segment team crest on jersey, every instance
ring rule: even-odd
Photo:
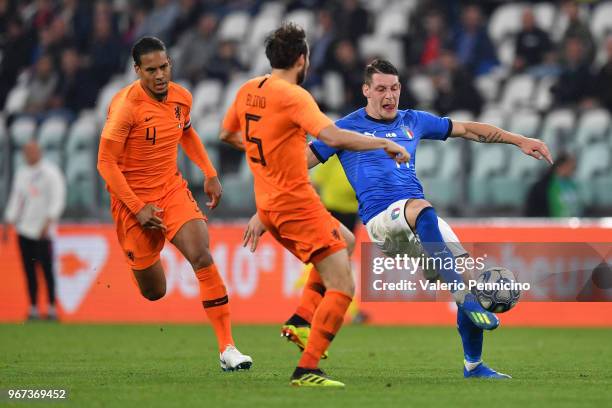
[[[177,120],[180,120],[181,118],[181,109],[180,105],[177,105],[175,108],[175,116]]]
[[[407,126],[403,125],[402,124],[401,128],[404,133],[404,134],[407,138],[411,140],[414,138],[414,134],[413,133]]]
[[[397,207],[393,209],[391,213],[391,218],[392,220],[396,220],[400,216],[401,210],[399,207]]]

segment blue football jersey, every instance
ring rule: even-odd
[[[355,131],[373,137],[388,138],[405,147],[411,156],[409,163],[399,165],[381,149],[357,152],[332,148],[318,140],[311,142],[310,149],[321,162],[325,162],[331,155],[337,154],[348,179],[356,193],[359,204],[359,214],[364,224],[397,200],[413,198],[424,198],[423,189],[415,171],[417,145],[420,139],[446,140],[452,130],[452,121],[448,118],[442,118],[423,111],[413,110],[400,110],[394,120],[390,121],[374,119],[367,114],[364,107],[337,121],[336,125],[340,128]]]

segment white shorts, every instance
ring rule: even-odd
[[[377,245],[386,256],[393,257],[405,254],[411,257],[420,257],[424,252],[418,237],[410,227],[405,217],[405,206],[409,199],[404,199],[392,203],[388,208],[369,220],[366,226],[367,231],[371,241]],[[451,251],[454,257],[460,257],[468,254],[460,243],[458,238],[449,225],[442,219],[438,216],[438,225],[443,238],[446,244]]]

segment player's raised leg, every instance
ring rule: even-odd
[[[463,277],[454,268],[455,263],[454,256],[444,240],[438,224],[438,217],[436,211],[430,203],[422,199],[408,200],[405,207],[405,217],[410,226],[416,230],[424,250],[428,257],[434,260],[436,265],[440,264],[439,273],[445,282],[458,285],[463,282]],[[477,327],[487,330],[492,330],[498,327],[500,322],[496,315],[485,310],[471,293],[465,289],[455,288],[451,292],[458,306]],[[449,258],[453,262],[446,262]]]
[[[203,219],[193,219],[182,225],[171,241],[192,265],[199,283],[202,303],[216,335],[220,353],[220,363],[223,370],[230,371],[251,368],[252,360],[250,356],[244,355],[236,349],[232,335],[229,304],[227,290],[210,253],[209,246],[209,238],[207,226]]]

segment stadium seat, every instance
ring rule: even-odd
[[[499,78],[495,75],[487,74],[478,76],[475,80],[475,86],[486,101],[492,101],[496,100],[499,90]]]
[[[593,181],[598,179],[605,185],[609,187],[611,162],[611,154],[610,147],[605,143],[597,143],[586,147],[582,150],[577,159],[576,180],[587,205],[595,204],[598,200],[606,202],[610,197],[610,192],[599,192],[598,187]]]
[[[509,146],[494,144],[486,144],[474,143],[469,145],[471,146],[471,161],[472,171],[469,177],[469,197],[472,204],[479,206],[485,206],[490,204],[491,200],[493,187],[490,182],[493,177],[501,175],[507,169],[508,163],[508,150]]]
[[[280,14],[262,11],[257,16],[253,18],[250,31],[245,42],[251,50],[260,48],[263,46],[265,37],[272,31],[278,27],[281,18]]]
[[[94,117],[90,115],[81,115],[72,125],[68,134],[68,139],[66,147],[66,155],[70,155],[95,150],[99,141],[98,127]]]
[[[258,16],[269,15],[274,15],[280,18],[283,14],[285,10],[285,5],[283,1],[265,1],[261,6]]]
[[[339,73],[331,71],[324,74],[322,87],[323,89],[323,100],[330,109],[337,110],[341,109],[345,102],[344,97],[345,94],[344,89],[344,85],[342,77]]]
[[[547,163],[526,155],[514,146],[505,146],[505,153],[508,157],[508,170],[502,174],[492,178],[490,182],[492,204],[499,206],[512,206],[520,208],[524,205],[527,193],[532,184],[536,181],[538,175],[548,167]]]
[[[572,147],[574,136],[573,132],[575,123],[575,114],[573,110],[567,109],[557,109],[549,113],[544,120],[541,132],[541,138],[548,146],[552,154],[554,155],[564,149]]]
[[[557,9],[554,4],[550,3],[542,2],[543,3],[538,3],[533,6],[534,13],[537,24],[543,31],[549,32],[553,26],[557,13]]]
[[[220,142],[219,137],[220,127],[223,120],[223,115],[220,113],[213,113],[200,117],[194,117],[194,121],[193,125],[205,146],[208,148],[209,145],[215,145]]]
[[[455,205],[460,201],[460,180],[462,168],[461,163],[461,149],[463,145],[461,142],[453,140],[444,142],[434,141],[425,141],[421,142],[416,152],[417,172],[422,183],[426,196],[435,206],[448,207]]]
[[[253,51],[252,53],[254,61],[250,64],[250,68],[249,75],[251,77],[263,75],[270,72],[271,68],[269,61],[266,56],[264,47],[262,46]]]
[[[223,84],[221,81],[213,79],[207,79],[199,82],[194,90],[193,95],[192,117],[194,117],[217,111],[219,108],[219,104],[223,90]]]
[[[406,15],[407,19],[417,7],[419,3],[419,0],[390,0],[390,2],[386,8],[402,12]],[[365,3],[367,2],[362,2]]]
[[[497,44],[499,44],[509,36],[514,34],[521,30],[521,16],[523,9],[523,5],[519,3],[502,4],[494,10],[489,20],[488,27],[490,38]]]
[[[487,123],[501,128],[505,128],[506,124],[506,116],[502,110],[495,108],[489,108],[484,110],[483,110],[478,118],[479,122]]]
[[[604,109],[595,109],[593,110],[585,111],[580,117],[576,129],[573,145],[573,150],[586,146],[594,142],[607,142],[608,130],[610,126],[610,115],[608,111]]]
[[[519,111],[513,112],[509,119],[507,126],[509,131],[521,134],[528,137],[540,138],[539,130],[541,121],[540,117],[535,111],[528,110]]]
[[[433,101],[435,97],[435,90],[432,82],[430,77],[426,75],[411,75],[408,82],[408,87],[420,104],[425,105],[430,105]]]
[[[508,112],[515,110],[518,107],[528,106],[531,101],[534,90],[534,81],[532,77],[525,74],[510,77],[504,88],[501,103],[501,107]]]
[[[389,38],[404,35],[408,30],[410,21],[407,14],[397,7],[393,7],[385,10],[377,15],[375,21],[374,34],[376,37]]]
[[[10,127],[9,132],[12,142],[16,147],[20,148],[29,141],[35,139],[35,134],[37,126],[36,121],[32,117],[26,116],[21,116],[13,121]]]
[[[364,1],[360,2],[362,7],[366,10],[371,14],[377,14],[383,11],[388,5],[388,0],[367,0],[369,1]]]
[[[598,41],[601,41],[608,33],[612,33],[612,1],[605,1],[599,3],[595,8],[592,15],[591,20],[591,31]]]
[[[551,91],[551,87],[557,82],[557,78],[549,77],[543,77],[539,82],[535,91],[533,107],[537,110],[541,112],[548,110],[551,106],[553,102],[553,96]]]
[[[29,92],[27,86],[20,84],[16,84],[11,90],[7,96],[5,103],[4,110],[7,114],[23,112],[28,98]]]
[[[39,144],[46,159],[54,163],[61,168],[63,167],[63,152],[64,142],[67,131],[68,125],[65,119],[58,117],[50,117],[39,127],[38,136]]]
[[[306,33],[307,37],[310,39],[314,32],[316,27],[315,21],[315,17],[314,12],[306,9],[297,9],[285,15],[284,21],[293,22],[299,25],[303,28]]]
[[[99,121],[102,122],[106,119],[108,113],[108,109],[111,102],[113,98],[118,91],[125,86],[125,82],[119,79],[115,79],[106,84],[101,90],[98,95],[96,106],[96,116]]]
[[[235,11],[225,16],[221,22],[217,33],[218,39],[222,41],[230,40],[231,41],[241,42],[245,36],[246,31],[250,24],[250,16],[247,12],[239,11]]]
[[[224,203],[231,210],[253,211],[255,207],[253,188],[253,177],[248,165],[246,157],[244,156],[241,162],[238,173],[225,175],[223,182],[224,194]]]
[[[513,38],[506,38],[501,41],[497,48],[497,54],[500,61],[503,67],[510,69],[514,63],[516,50],[515,47],[515,42]]]
[[[83,152],[68,156],[65,171],[67,190],[67,209],[79,214],[89,214],[95,208],[96,200],[96,186],[97,174],[95,170],[95,160],[93,156],[93,152]]]
[[[232,78],[225,88],[223,92],[223,96],[220,103],[220,112],[224,115],[227,110],[234,100],[237,93],[240,88],[249,78],[248,76],[244,75],[239,75]]]
[[[394,64],[399,70],[403,69],[404,64],[403,51],[403,47],[400,40],[394,39],[373,35],[363,35],[358,41],[358,45],[359,53],[363,59],[368,61],[376,57],[381,57],[394,62]]]

